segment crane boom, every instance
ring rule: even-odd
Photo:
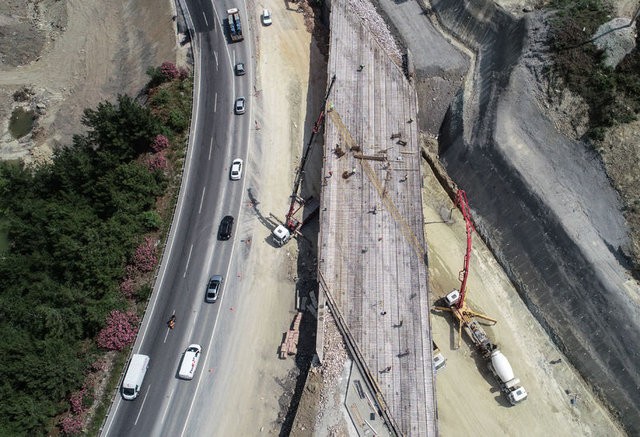
[[[324,98],[322,108],[313,128],[306,150],[305,150],[295,177],[292,195],[291,194],[290,205],[286,218],[286,225],[290,230],[296,227],[295,219],[293,217],[298,208],[295,207],[298,200],[298,193],[303,177],[305,164],[312,147],[314,137],[319,131],[324,119],[324,109],[330,93],[336,79],[334,74],[331,81]]]
[[[469,205],[466,193],[464,190],[458,190],[456,194],[456,203],[462,214],[465,221],[467,243],[465,252],[463,269],[459,273],[459,278],[461,282],[460,291],[460,297],[456,305],[458,309],[463,308],[466,290],[466,285],[469,272],[469,265],[472,247],[472,231],[474,230],[470,215]]]

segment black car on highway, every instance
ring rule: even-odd
[[[233,216],[226,215],[222,220],[219,227],[218,234],[218,240],[227,240],[230,238],[232,231],[234,220]]]

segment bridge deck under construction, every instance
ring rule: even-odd
[[[384,399],[390,414],[403,434],[414,436],[436,436],[437,428],[429,316],[429,297],[423,229],[421,160],[418,141],[416,92],[401,70],[377,43],[359,17],[351,12],[345,0],[332,0],[329,75],[337,75],[328,101],[326,118],[319,247],[319,272],[321,285],[333,298],[371,376]]]

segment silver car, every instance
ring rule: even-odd
[[[205,297],[205,301],[209,303],[213,303],[217,301],[223,280],[223,277],[220,275],[213,275],[210,279],[208,283]]]
[[[234,107],[235,113],[236,114],[241,115],[239,114],[244,114],[246,110],[245,103],[246,105],[246,101],[244,97],[240,97],[236,99]]]

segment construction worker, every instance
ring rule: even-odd
[[[379,373],[383,374],[384,373],[389,373],[391,370],[392,366],[387,366],[387,367],[379,371]]]
[[[175,314],[171,316],[171,317],[167,323],[169,329],[174,329],[175,325],[176,318]]]

